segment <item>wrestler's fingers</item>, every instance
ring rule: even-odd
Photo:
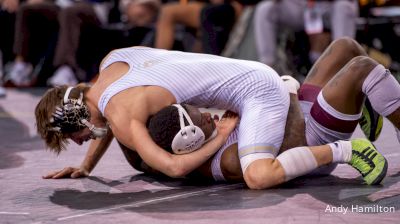
[[[43,179],[47,179],[51,178],[56,175],[56,174],[60,172],[61,171],[55,171],[53,172],[52,172],[44,176],[42,176]]]
[[[52,177],[54,179],[62,178],[66,176],[71,174],[73,172],[73,168],[69,167],[67,168],[65,168],[59,172],[59,173]]]
[[[58,175],[62,172],[64,172],[68,169],[70,168],[63,168],[65,169],[55,171],[50,173],[45,176],[43,176],[44,179],[53,178]]]

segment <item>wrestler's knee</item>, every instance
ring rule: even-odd
[[[346,56],[355,57],[362,55],[367,55],[363,48],[362,47],[358,42],[351,38],[347,37],[342,37],[333,41],[331,45],[333,49],[342,49],[345,55],[342,56]]]
[[[367,77],[372,69],[378,65],[376,61],[369,57],[365,56],[358,56],[356,57],[355,57],[349,62],[348,67],[348,71],[347,71],[350,75],[348,76],[350,76],[357,80],[362,81]]]
[[[251,189],[264,189],[269,188],[275,186],[284,182],[285,176],[280,164],[277,160],[273,159],[259,159],[250,164],[244,173],[244,179],[247,185]]]

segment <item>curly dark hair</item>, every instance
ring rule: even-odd
[[[173,140],[175,136],[180,130],[180,125],[178,109],[177,107],[171,105],[171,106],[166,107],[161,110],[153,116],[150,119],[148,123],[148,130],[151,137],[155,143],[168,152],[173,153],[171,146]],[[184,123],[187,123],[186,118]],[[185,109],[184,105],[182,105]]]

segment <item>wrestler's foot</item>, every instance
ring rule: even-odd
[[[359,121],[360,126],[365,135],[370,141],[374,141],[378,139],[380,135],[383,125],[383,117],[376,112],[372,107],[370,102],[367,98],[363,107],[362,114],[362,115]]]
[[[352,156],[351,160],[349,164],[359,171],[362,175],[365,182],[369,185],[379,184],[382,181],[386,174],[388,166],[387,162],[383,155],[378,152],[375,147],[371,142],[366,139],[351,139],[352,149]]]

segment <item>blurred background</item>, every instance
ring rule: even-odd
[[[400,77],[400,0],[225,0],[53,0],[0,0],[0,96],[5,96],[8,88],[47,87],[67,84],[72,85],[82,82],[93,82],[96,78],[101,60],[113,49],[140,45],[151,47],[220,55],[228,57],[259,61],[273,67],[280,75],[291,75],[301,82],[311,67],[331,41],[344,36],[352,37],[362,43],[369,55],[391,70],[396,78]]]

